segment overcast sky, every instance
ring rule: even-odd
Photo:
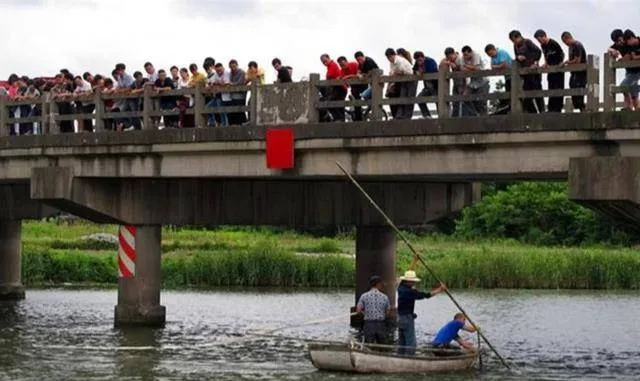
[[[488,42],[512,50],[507,34],[514,27],[530,38],[538,27],[557,39],[564,30],[570,31],[585,45],[587,52],[602,55],[609,43],[609,33],[615,28],[640,27],[640,7],[636,1],[591,0],[561,1],[478,0],[474,1],[402,0],[335,1],[221,0],[0,0],[2,49],[0,56],[0,78],[5,79],[12,73],[32,76],[51,75],[66,67],[75,73],[85,72],[109,74],[116,62],[125,62],[130,73],[141,69],[145,61],[152,61],[157,68],[182,67],[194,62],[200,67],[205,57],[210,56],[226,64],[234,57],[244,68],[249,60],[255,60],[266,69],[268,82],[275,78],[270,62],[273,57],[280,57],[284,64],[294,67],[294,78],[307,77],[310,72],[325,73],[318,56],[325,52],[336,58],[342,54],[352,60],[355,50],[362,50],[388,69],[383,51],[388,47],[418,50],[439,59],[445,47],[452,46],[458,49],[467,44],[481,53]]]

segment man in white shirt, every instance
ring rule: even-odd
[[[396,54],[395,50],[388,48],[385,52],[385,54],[390,63],[390,76],[398,76],[413,75],[413,65],[403,57]],[[395,88],[398,97],[415,97],[416,89],[415,82],[397,82],[392,84]],[[414,103],[400,105],[398,105],[394,119],[411,119],[413,115]]]
[[[215,63],[215,74],[211,76],[207,79],[207,87],[212,88],[217,88],[229,86],[231,83],[231,73],[225,69],[221,62]],[[207,103],[207,107],[217,107],[226,106],[231,104],[231,94],[227,91],[222,93],[216,93],[211,101]],[[214,114],[209,114],[208,123],[209,126],[216,126],[216,119],[218,119],[220,126],[225,127],[229,125],[227,113],[218,113]]]
[[[485,70],[485,63],[480,54],[476,53],[468,46],[464,46],[462,49],[462,56],[458,56],[457,65],[464,71],[470,72],[473,71]],[[470,78],[467,84],[465,94],[472,95],[480,95],[489,94],[490,86],[489,80],[485,77],[473,77],[475,78]],[[477,100],[479,101],[466,102],[474,108],[477,115],[487,115],[487,100]]]
[[[157,72],[156,71],[152,63],[148,62],[144,63],[144,68],[147,74],[147,77],[150,82],[155,83],[155,82],[158,78]]]
[[[83,79],[81,76],[76,76],[74,80],[76,87],[73,94],[86,97],[87,95],[92,93],[93,90],[91,84]],[[77,111],[81,114],[92,114],[95,108],[95,104],[91,101],[83,100],[81,101],[76,101],[76,107]],[[78,128],[84,131],[93,131],[93,127],[92,118],[78,120]]]

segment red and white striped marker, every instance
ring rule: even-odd
[[[124,278],[135,276],[136,251],[135,246],[136,226],[121,226],[119,232],[118,268],[119,273],[119,277]]]

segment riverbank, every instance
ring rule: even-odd
[[[251,287],[321,287],[330,288],[353,287],[355,279],[354,253],[356,247],[352,236],[346,235],[335,238],[316,238],[287,231],[228,227],[212,231],[163,229],[162,258],[164,288],[206,288],[234,286]],[[412,237],[411,241],[437,273],[453,288],[608,289],[640,289],[640,251],[634,249],[597,247],[579,248],[545,247],[525,245],[512,241],[461,242],[450,237],[440,236]],[[112,285],[117,282],[116,261],[116,244],[83,238],[96,233],[117,234],[117,227],[80,222],[75,224],[58,224],[50,222],[24,222],[23,227],[23,280],[28,287],[69,284],[99,284]],[[404,272],[411,261],[411,254],[402,242],[398,242],[398,274]],[[418,273],[428,280],[425,272],[418,268]]]

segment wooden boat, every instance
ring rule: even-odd
[[[478,362],[481,353],[456,350],[440,350],[436,349],[424,350],[419,350],[416,355],[402,355],[389,351],[385,352],[369,346],[353,342],[342,343],[338,342],[308,341],[308,351],[313,365],[319,370],[364,373],[417,373],[417,374],[461,371],[473,368]]]

